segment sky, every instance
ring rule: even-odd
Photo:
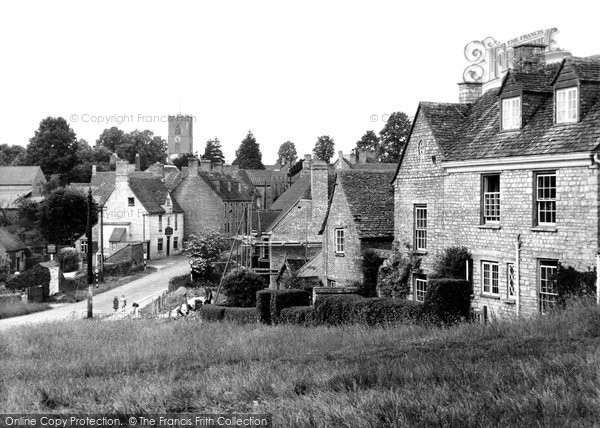
[[[466,43],[491,36],[502,42],[539,29],[558,27],[557,45],[580,57],[600,53],[598,12],[590,1],[571,0],[566,8],[563,1],[507,1],[497,2],[450,1],[224,1],[89,1],[12,1],[0,3],[0,144],[27,145],[43,117],[65,117],[79,137],[94,145],[101,131],[114,125],[124,130],[149,129],[166,139],[168,114],[188,114],[194,117],[194,150],[203,153],[206,140],[216,136],[221,141],[228,164],[242,140],[250,129],[260,145],[265,165],[275,162],[279,145],[288,140],[295,143],[299,156],[310,153],[318,136],[327,134],[335,140],[335,150],[348,153],[367,130],[380,131],[388,114],[400,110],[413,117],[419,101],[456,102],[463,70],[468,64],[463,56]]]

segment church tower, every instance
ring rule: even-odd
[[[189,154],[193,153],[193,117],[186,115],[168,116],[168,157],[171,160],[184,154]]]

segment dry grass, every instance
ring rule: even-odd
[[[168,412],[249,412],[257,400],[259,413],[273,413],[275,426],[334,426],[367,427],[428,425],[457,426],[590,426],[600,421],[600,308],[587,305],[579,305],[570,310],[541,318],[489,325],[463,325],[445,329],[410,326],[383,328],[348,326],[343,328],[214,324],[192,320],[166,321],[154,320],[111,322],[84,321],[23,328],[0,334],[0,413],[21,412],[107,412],[121,414]]]
[[[0,304],[0,319],[4,319],[28,314],[42,311],[50,309],[52,307],[47,303],[26,303],[18,302],[16,303],[10,303]]]

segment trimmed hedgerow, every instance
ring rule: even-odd
[[[226,276],[223,280],[222,284],[223,290],[227,298],[228,305],[235,307],[256,307],[256,292],[264,288],[265,286],[263,278],[252,270],[246,269],[237,269]]]
[[[282,309],[297,306],[310,306],[310,294],[307,290],[290,289],[285,290],[273,290],[270,302],[271,320],[274,324],[279,322],[279,316]]]
[[[168,291],[171,292],[176,290],[180,288],[181,287],[189,287],[190,285],[190,274],[183,274],[185,275],[181,275],[175,276],[170,278],[168,285]]]
[[[364,300],[364,298],[355,294],[344,294],[342,295],[321,296],[315,301],[314,308],[314,318],[316,323],[321,324],[338,325],[356,322],[353,319],[354,306],[357,301]]]
[[[468,319],[471,307],[472,287],[468,281],[460,279],[448,278],[433,278],[428,281],[428,290],[423,305],[422,312],[423,310],[422,318],[435,323],[442,323],[446,324]]]
[[[224,313],[223,320],[237,323],[242,324],[249,324],[258,322],[258,312],[256,308],[248,308],[230,307],[226,307]]]
[[[587,271],[579,271],[571,266],[565,266],[559,263],[556,275],[556,288],[558,295],[557,302],[562,307],[566,306],[566,301],[571,298],[576,297],[594,296],[596,292],[596,276],[597,274],[595,268],[592,271],[589,267]]]
[[[222,306],[212,305],[202,305],[199,310],[201,319],[208,321],[221,321],[224,319],[226,308]]]
[[[45,287],[49,285],[51,277],[49,269],[41,265],[37,265],[31,269],[25,271],[9,280],[6,284],[6,288],[12,290],[25,290],[30,287],[41,285]]]
[[[279,322],[283,323],[301,325],[311,325],[314,321],[314,308],[310,306],[296,306],[282,309],[279,316]]]
[[[268,289],[264,289],[256,292],[256,306],[258,317],[260,322],[266,324],[271,324],[271,295],[274,290]]]

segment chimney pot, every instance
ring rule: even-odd
[[[214,162],[216,163],[212,164],[212,170],[213,170],[222,174],[223,174],[223,163],[219,162]]]
[[[194,158],[190,158],[188,161],[188,176],[197,176],[198,174],[198,159]]]

